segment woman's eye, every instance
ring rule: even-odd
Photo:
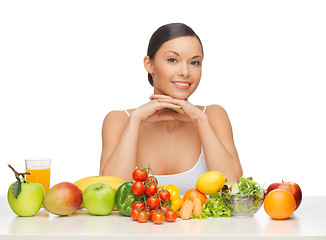
[[[198,61],[192,61],[191,64],[194,65],[200,65],[200,62]]]
[[[177,61],[176,60],[175,58],[170,58],[166,61],[173,63]]]

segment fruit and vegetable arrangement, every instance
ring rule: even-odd
[[[25,178],[25,173],[19,173],[12,167],[8,165],[14,172],[16,181],[10,185],[7,196],[9,205],[13,212],[19,216],[33,216],[38,213],[42,206],[50,213],[63,216],[71,215],[81,208],[85,208],[91,215],[109,215],[114,210],[118,211],[121,215],[131,217],[132,220],[142,223],[150,221],[156,224],[161,224],[165,222],[175,222],[178,218],[181,220],[239,216],[253,216],[263,204],[266,213],[273,219],[285,219],[290,217],[300,206],[302,198],[302,193],[299,184],[289,182],[273,183],[267,189],[263,189],[260,184],[254,181],[252,177],[246,178],[242,176],[238,182],[228,182],[222,174],[216,171],[210,171],[203,174],[197,179],[196,188],[188,190],[181,196],[178,188],[174,185],[160,186],[151,168],[136,168],[131,174],[134,181],[129,182],[117,177],[109,176],[94,176],[81,179],[74,183],[64,182],[55,184],[45,196],[42,184],[28,182]]]
[[[173,222],[177,219],[177,215],[176,211],[171,209],[171,194],[174,200],[178,196],[178,192],[172,192],[172,194],[167,190],[163,188],[159,188],[157,179],[155,177],[150,167],[146,168],[137,168],[133,171],[132,176],[135,182],[126,182],[119,186],[117,190],[116,201],[117,207],[120,213],[124,215],[129,216],[134,220],[142,223],[146,222],[150,219],[156,224],[162,224],[164,221]],[[170,186],[171,190],[174,186]]]

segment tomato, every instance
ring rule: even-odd
[[[140,211],[137,216],[137,220],[142,223],[143,223],[147,222],[149,218],[148,213],[147,213],[144,211]]]
[[[155,184],[156,183],[152,183],[147,187],[145,189],[145,193],[149,196],[154,196],[157,192],[157,188]]]
[[[152,221],[153,214],[156,213],[161,213],[163,212],[159,209],[155,210],[151,210],[150,213],[150,218]]]
[[[147,172],[138,168],[137,168],[133,171],[132,175],[134,180],[137,181],[142,181],[142,182],[146,180],[148,175]]]
[[[152,215],[152,221],[156,224],[161,224],[163,223],[165,219],[162,213],[154,212]]]
[[[162,202],[168,202],[170,199],[170,192],[166,190],[162,190],[164,191],[160,191],[159,195]]]
[[[136,195],[142,195],[145,191],[145,189],[143,183],[141,181],[138,181],[134,182],[131,188],[132,192]]]
[[[134,202],[132,205],[132,209],[144,209],[145,208],[145,204],[142,202]]]
[[[138,213],[138,209],[132,209],[130,216],[131,216],[134,221],[135,221],[139,220],[137,218],[139,211]]]
[[[146,184],[154,183],[155,180],[156,186],[158,185],[158,181],[155,177],[151,176],[150,175],[147,179],[145,184],[148,185]]]
[[[160,204],[160,200],[158,198],[154,197],[149,197],[147,200],[147,206],[151,209],[156,209]]]
[[[150,213],[149,219],[153,220],[152,219],[152,216],[155,212],[155,210],[151,210]]]
[[[161,205],[161,207],[160,205],[158,209],[162,212],[165,213],[165,211],[169,209],[170,208],[168,208],[163,205]]]
[[[166,221],[171,222],[175,222],[177,218],[177,213],[175,211],[171,210],[167,209],[169,210],[166,210],[164,214]]]

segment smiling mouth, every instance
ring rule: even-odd
[[[172,80],[172,82],[175,86],[179,88],[184,88],[182,89],[187,88],[191,85],[191,83],[183,82],[173,82]]]

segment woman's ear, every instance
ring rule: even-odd
[[[154,72],[153,69],[152,60],[148,57],[150,56],[145,56],[144,59],[144,66],[147,72],[151,74]]]

